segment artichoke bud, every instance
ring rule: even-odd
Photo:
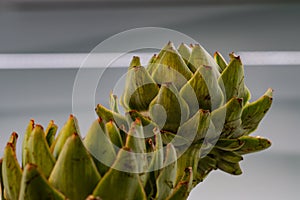
[[[110,94],[109,103],[110,108],[113,112],[118,113],[119,113],[119,109],[118,105],[117,96],[115,95],[111,92]]]
[[[188,83],[184,85],[180,91],[180,94],[185,100],[188,104],[190,109],[190,116],[200,109],[209,110],[211,111],[219,107],[223,104],[224,99],[222,91],[218,84],[216,71],[214,71],[212,67],[206,66],[200,66],[194,74],[192,78],[188,82]]]
[[[51,146],[55,140],[55,135],[57,131],[58,127],[55,123],[54,125],[54,121],[52,119],[49,123],[45,132],[46,140],[49,147],[51,147]]]
[[[46,140],[44,131],[42,126],[37,124],[34,128],[28,141],[28,147],[29,159],[30,163],[37,165],[41,171],[45,176],[47,178],[49,177],[52,170],[55,164],[55,159],[51,153],[48,144]]]
[[[219,52],[215,52],[214,54],[214,58],[215,62],[219,65],[220,71],[220,73],[225,70],[226,67],[227,69],[228,64],[224,58]]]
[[[178,51],[181,56],[185,62],[187,65],[189,60],[189,59],[191,55],[191,50],[189,46],[184,43],[181,43],[178,48]]]
[[[97,170],[96,166],[93,161],[92,158],[84,146],[79,135],[77,133],[73,133],[67,140],[55,165],[49,179],[50,184],[67,196],[69,199],[76,200],[80,200],[85,199],[88,195],[92,193],[94,188],[95,188],[101,177]]]
[[[153,78],[155,82],[161,85],[165,82],[171,82],[175,85],[178,90],[192,77],[192,73],[191,72],[178,52],[175,48],[173,44],[171,44],[171,45],[165,52],[160,59],[158,65],[152,74],[152,78]],[[165,75],[167,74],[168,76]]]
[[[168,131],[174,133],[176,133],[180,125],[188,119],[189,115],[189,109],[187,104],[184,100],[179,94],[175,86],[171,83],[164,83],[161,87],[157,96],[151,103],[149,108],[150,112],[150,118],[159,126],[161,130]]]
[[[78,133],[79,135],[79,131],[77,119],[72,115],[71,114],[68,120],[64,125],[60,131],[56,139],[53,143],[51,147],[51,150],[53,154],[55,159],[57,159],[66,141],[73,133]]]
[[[144,111],[148,110],[149,106],[149,105],[153,99],[154,99],[158,92],[159,88],[155,82],[153,80],[144,67],[140,66],[134,66],[127,72],[127,76],[125,86],[126,89],[123,94],[122,99],[122,103],[124,107],[128,110],[133,109],[139,111]]]
[[[25,166],[29,161],[29,157],[27,149],[28,149],[28,141],[32,131],[34,127],[35,126],[34,121],[35,120],[31,119],[27,127],[25,132],[23,141],[22,146],[22,166],[25,167]]]
[[[39,171],[36,165],[32,164],[27,164],[24,170],[22,179],[21,184],[20,196],[19,199],[26,200],[44,200],[48,199],[57,200],[64,200],[66,199],[63,194],[62,195],[59,191],[52,187],[42,174]]]
[[[201,45],[197,44],[195,44],[192,48],[192,50],[188,64],[189,69],[194,73],[199,67],[203,65],[206,66],[210,66],[214,68],[216,70],[220,71],[219,68],[219,67],[214,60]]]
[[[14,144],[9,142],[6,146],[4,150],[3,160],[2,163],[2,171],[4,191],[2,191],[5,195],[6,199],[18,199],[20,188],[22,175],[22,171],[17,160]]]
[[[272,103],[272,95],[273,91],[272,89],[268,89],[264,95],[257,100],[253,102],[246,104],[244,108],[243,109],[241,118],[242,120],[242,126],[244,130],[244,135],[248,135],[255,130],[258,126],[260,122],[270,108]]]
[[[244,82],[244,68],[239,56],[233,56],[232,54],[230,63],[229,63],[227,69],[226,67],[219,78],[219,83],[220,85],[224,85],[224,94],[226,94],[226,101],[228,101],[233,97],[239,98],[243,98],[245,104],[249,99],[250,95],[248,90],[246,88]]]
[[[87,150],[93,157],[93,159],[100,174],[103,175],[108,171],[110,166],[112,165],[115,160],[116,156],[116,152],[115,147],[105,132],[105,125],[102,120],[102,119],[99,118],[93,122],[87,133],[87,134],[84,140],[84,145]],[[115,127],[111,127],[109,128],[113,128]],[[109,131],[107,131],[108,133],[109,135]]]

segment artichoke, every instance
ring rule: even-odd
[[[96,112],[99,118],[94,121],[83,139],[81,135],[75,118],[72,114],[56,136],[57,127],[52,120],[46,129],[31,120],[26,130],[22,146],[22,163],[20,167],[16,157],[16,144],[18,135],[13,132],[6,146],[0,164],[1,195],[2,199],[13,200],[35,200],[52,199],[56,200],[67,199],[74,200],[93,199],[114,200],[149,199],[186,199],[193,188],[199,183],[213,170],[219,169],[233,175],[240,175],[242,171],[239,164],[243,159],[243,155],[265,149],[272,145],[266,138],[249,136],[258,126],[260,122],[272,104],[272,90],[268,89],[264,95],[256,101],[250,102],[250,93],[244,82],[243,64],[238,56],[231,54],[229,65],[218,51],[214,55],[214,59],[199,45],[191,45],[181,44],[177,50],[170,41],[159,53],[151,58],[147,67],[142,66],[138,57],[133,58],[128,69],[124,92],[120,99],[120,103],[125,110],[125,115],[119,112],[119,103],[117,97],[111,93],[110,100],[110,110],[99,104],[96,108]]]

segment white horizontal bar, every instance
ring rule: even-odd
[[[238,55],[241,57],[242,61],[245,65],[300,65],[300,51],[252,51],[246,52],[248,51],[244,51],[242,52],[237,52],[237,56]]]
[[[79,68],[83,64],[85,60],[90,54],[82,53],[77,53],[69,54],[71,53],[63,53],[59,54],[0,54],[0,69],[58,69],[75,68]],[[124,55],[120,57],[119,53],[101,53],[97,54],[93,54],[93,61],[96,57],[98,63],[102,60],[106,60],[110,57],[113,62],[107,67],[128,67],[133,56],[140,56],[141,60],[148,61],[153,54],[147,53],[140,53],[136,54],[130,53]],[[92,68],[100,67],[104,67],[100,65],[97,65],[96,61]]]
[[[79,68],[89,54],[81,53],[72,53],[67,54],[64,53],[60,54],[0,54],[0,69],[56,69],[75,68]],[[237,52],[237,55],[240,55],[242,60],[245,65],[261,65],[300,65],[300,51],[262,51],[248,52],[244,51],[242,52]],[[146,65],[153,53],[129,53],[120,57],[115,61],[111,63],[110,67],[127,67],[129,64],[133,56],[138,55],[141,59],[142,64]],[[102,53],[97,55],[96,59],[101,61],[101,58],[109,58],[107,57],[116,58],[121,54],[113,53]]]

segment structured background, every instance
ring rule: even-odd
[[[43,1],[37,2],[33,1],[0,1],[0,54],[39,53],[89,53],[98,43],[115,34],[135,27],[152,26],[163,27],[176,30],[188,35],[198,41],[211,53],[217,50],[226,56],[229,52],[260,51],[300,51],[300,28],[299,24],[300,14],[300,5],[293,1],[288,1],[284,4],[269,0],[261,1],[254,1],[254,5],[246,1],[201,1],[197,3],[192,1],[165,1],[161,3],[157,1],[151,2],[145,0],[140,2],[130,1],[121,2],[91,1],[84,3],[70,0],[65,2]],[[296,64],[268,65],[245,66],[246,82],[253,94],[252,98],[257,99],[269,86],[275,89],[274,103],[272,108],[255,134],[267,137],[273,141],[273,145],[269,150],[253,155],[246,156],[242,164],[244,175],[234,177],[218,171],[212,172],[205,182],[199,185],[190,196],[190,200],[205,199],[248,200],[252,199],[275,200],[287,199],[292,200],[299,199],[300,170],[300,136],[298,128],[300,116],[300,96],[299,92],[300,80],[300,66]],[[71,69],[0,69],[0,154],[2,154],[6,142],[12,130],[18,132],[21,140],[26,126],[30,118],[34,118],[38,123],[46,125],[51,118],[61,127],[72,110],[72,90],[79,62]],[[109,69],[100,83],[96,99],[100,103],[107,104],[106,98],[120,76],[127,71],[124,65],[117,68]]]

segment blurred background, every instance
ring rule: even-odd
[[[205,199],[247,200],[258,199],[268,200],[299,199],[300,170],[300,134],[297,126],[300,118],[300,36],[300,1],[256,0],[251,1],[239,0],[179,0],[171,1],[125,0],[121,1],[113,0],[86,1],[72,0],[0,0],[0,156],[11,132],[16,131],[19,135],[18,156],[20,156],[20,149],[24,131],[31,117],[45,126],[52,118],[61,127],[72,111],[72,94],[74,81],[79,67],[84,58],[84,54],[89,52],[102,41],[115,34],[129,29],[148,26],[169,28],[183,33],[195,39],[212,54],[219,50],[225,57],[232,51],[237,52],[245,62],[245,80],[252,93],[252,99],[259,98],[269,86],[275,90],[273,106],[255,134],[269,138],[273,143],[272,147],[266,151],[252,155],[248,155],[242,163],[243,175],[234,177],[218,171],[214,172],[191,193],[190,200]],[[117,81],[126,71],[127,63],[123,62],[108,70],[99,85],[103,85],[95,100],[106,105],[109,92]],[[142,60],[143,65],[148,62]]]

